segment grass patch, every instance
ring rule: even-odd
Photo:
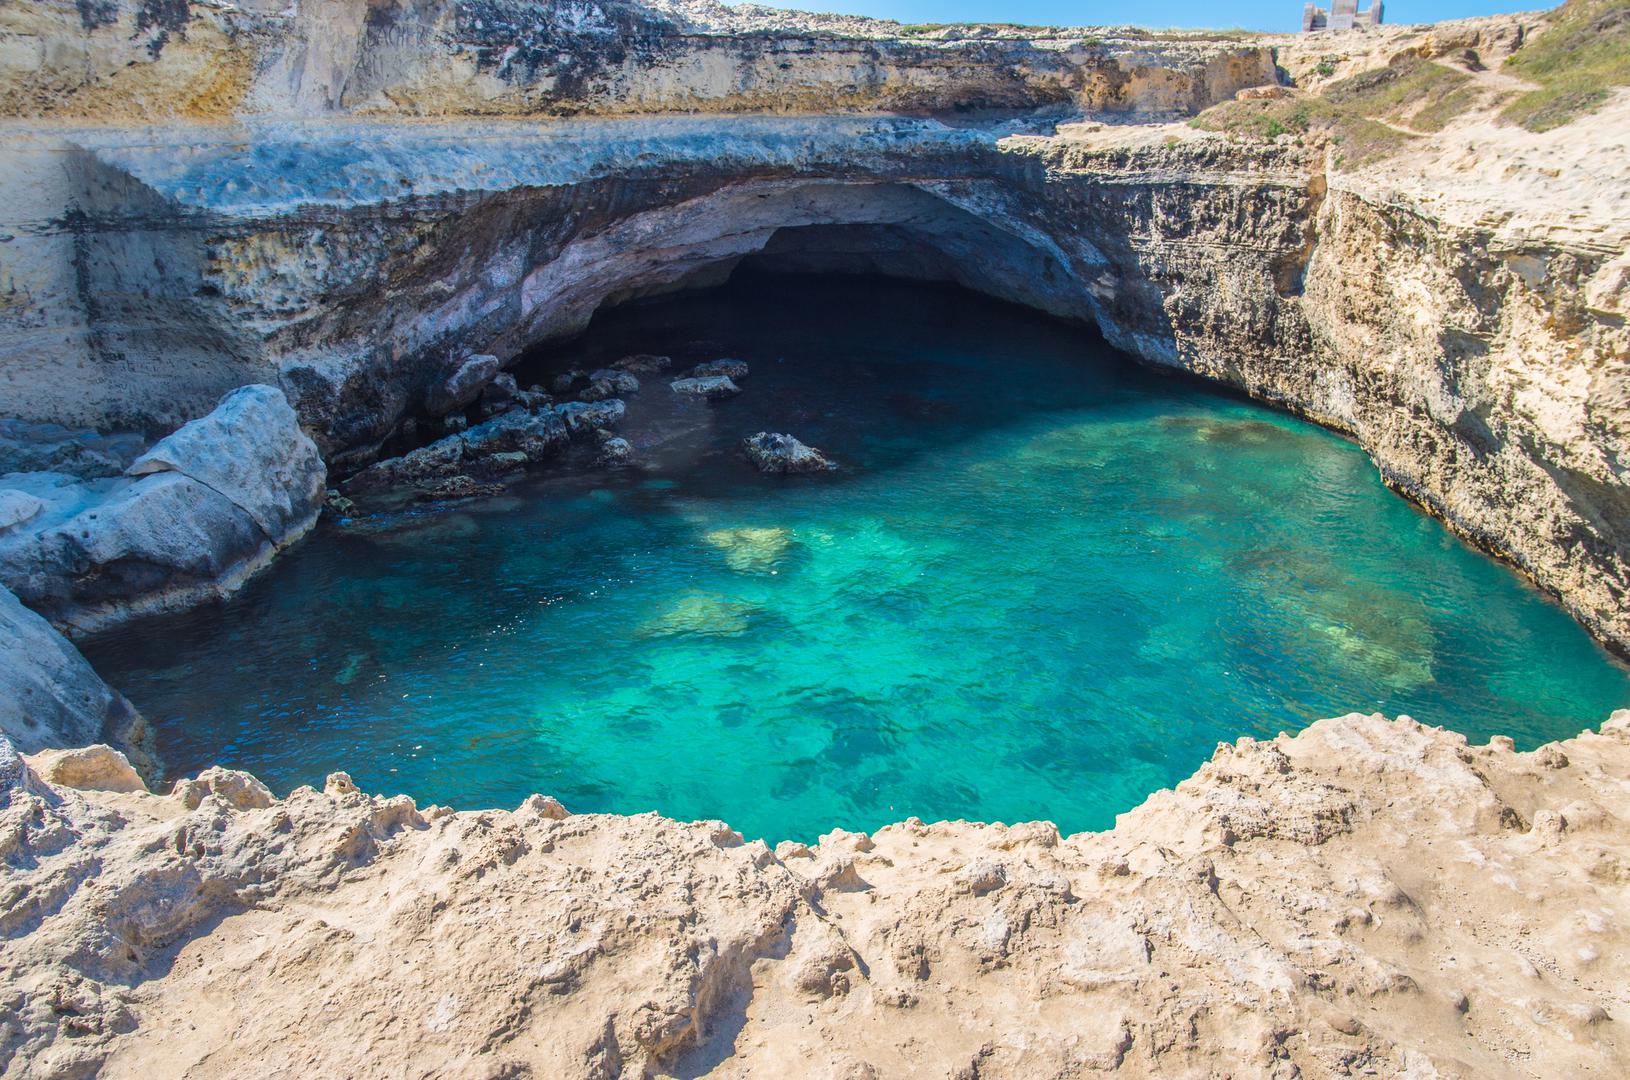
[[[1476,102],[1476,93],[1467,74],[1408,55],[1383,68],[1368,71],[1329,84],[1320,96],[1284,99],[1232,101],[1212,107],[1189,122],[1197,128],[1271,140],[1283,135],[1325,134],[1337,148],[1337,165],[1357,165],[1386,156],[1403,147],[1415,135],[1392,125],[1405,125],[1418,131],[1437,131]]]
[[[1469,110],[1478,100],[1478,92],[1471,86],[1456,89],[1422,106],[1409,118],[1409,127],[1424,132],[1436,132],[1441,130],[1453,119]]]
[[[1270,141],[1282,135],[1301,136],[1316,133],[1325,135],[1337,148],[1336,161],[1337,165],[1356,165],[1386,156],[1405,145],[1412,136],[1320,98],[1302,98],[1285,100],[1254,100],[1226,102],[1207,110],[1189,122],[1192,126],[1204,130],[1224,132]]]
[[[1539,133],[1559,127],[1597,108],[1608,99],[1613,88],[1630,84],[1630,0],[1569,0],[1558,9],[1550,27],[1506,60],[1502,70],[1538,85],[1538,89],[1520,95],[1501,112],[1502,119]]]
[[[1323,96],[1331,102],[1363,117],[1403,122],[1411,111],[1425,103],[1436,109],[1447,98],[1466,92],[1465,104],[1470,105],[1471,97],[1463,86],[1471,80],[1467,74],[1414,56],[1403,56],[1385,67],[1363,72],[1335,82],[1324,89]]]

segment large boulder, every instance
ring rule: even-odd
[[[189,422],[142,454],[126,471],[131,477],[171,471],[193,479],[223,496],[246,513],[272,543],[281,545],[303,534],[316,521],[325,487],[326,471],[315,443],[300,430],[297,417],[280,389],[265,385],[249,385],[230,392],[206,417]]]
[[[321,507],[326,470],[314,444],[300,429],[292,409],[278,389],[254,384],[229,393],[211,413],[182,427],[134,460],[123,478],[87,481],[52,473],[12,474],[1,486],[34,495],[44,504],[28,521],[0,532],[0,580],[25,603],[68,632],[90,632],[138,614],[177,610],[226,595],[314,524]]]
[[[42,617],[26,607],[8,590],[0,587],[0,732],[22,753],[35,753],[50,748],[79,747],[109,738],[121,738],[139,722],[136,712],[125,698],[107,686],[78,651]]]
[[[253,518],[216,489],[179,473],[167,472],[127,484],[75,516],[0,549],[0,578],[31,606],[70,631],[91,632],[136,614],[178,610],[227,594],[272,557],[277,548]]]
[[[444,381],[431,387],[426,396],[426,408],[429,413],[438,416],[466,407],[475,401],[500,372],[500,363],[495,355],[479,354],[468,357],[456,371]]]
[[[760,432],[743,440],[743,451],[761,473],[780,474],[809,473],[833,469],[837,466],[818,450],[807,445],[789,434]]]

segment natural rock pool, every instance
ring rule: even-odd
[[[85,653],[155,723],[161,755],[174,776],[217,763],[251,770],[280,792],[344,767],[363,788],[462,807],[510,806],[535,790],[555,794],[570,808],[725,819],[751,837],[811,839],[834,826],[865,830],[899,818],[1054,819],[1064,831],[1103,827],[1154,790],[1188,776],[1218,741],[1295,729],[1317,718],[1355,710],[1403,713],[1483,739],[1507,733],[1523,745],[1568,736],[1630,702],[1630,676],[1553,603],[1386,490],[1359,448],[1310,424],[1140,368],[1087,333],[959,292],[864,280],[763,280],[617,309],[568,349],[527,362],[522,385],[564,366],[595,367],[634,352],[672,355],[676,369],[728,355],[752,366],[740,397],[717,403],[678,399],[663,377],[647,376],[623,426],[642,465],[619,472],[555,469],[496,497],[324,525],[225,606],[133,625],[85,643]],[[740,439],[759,430],[790,432],[842,463],[836,473],[760,477],[739,454]]]

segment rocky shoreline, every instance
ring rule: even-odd
[[[577,815],[539,795],[512,811],[456,812],[360,793],[343,773],[277,800],[249,775],[216,769],[152,796],[111,750],[0,759],[0,847],[8,862],[0,971],[0,1062],[10,1076],[218,1076],[254,1067],[308,1075],[629,1077],[773,1072],[812,1077],[1017,1077],[1216,1072],[1269,1076],[1612,1077],[1628,1066],[1625,936],[1630,920],[1630,711],[1579,737],[1518,754],[1504,738],[1479,748],[1444,730],[1359,714],[1320,722],[1294,737],[1226,744],[1190,779],[1121,817],[1115,830],[1061,837],[1051,824],[900,823],[868,835],[834,831],[813,845],[745,840],[722,822],[680,823],[654,816]]]

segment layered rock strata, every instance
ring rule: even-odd
[[[1546,29],[1533,17],[1305,38],[1161,36],[1127,30],[924,28],[694,3],[396,3],[135,5],[7,5],[0,107],[10,119],[0,189],[8,193],[0,267],[13,299],[0,310],[0,389],[18,421],[167,430],[248,381],[280,385],[340,475],[365,467],[473,353],[509,360],[528,344],[577,332],[606,303],[719,280],[746,259],[768,269],[870,271],[953,282],[1100,328],[1110,341],[1146,361],[1214,378],[1353,434],[1373,454],[1390,484],[1530,574],[1606,641],[1630,647],[1625,359],[1630,210],[1611,196],[1630,182],[1625,140],[1587,138],[1569,125],[1537,136],[1503,125],[1482,105],[1383,160],[1344,165],[1342,148],[1314,140],[1243,141],[1166,122],[1278,80],[1278,71],[1309,85],[1405,56],[1453,56],[1489,103],[1516,84],[1497,64]],[[1588,121],[1603,131],[1630,126],[1622,94]]]
[[[11,1076],[216,1076],[249,1068],[310,1075],[616,1077],[774,1074],[819,1077],[1174,1075],[1528,1077],[1621,1075],[1630,1065],[1627,877],[1630,873],[1630,713],[1589,734],[1521,755],[1504,739],[1479,748],[1440,730],[1360,715],[1321,721],[1296,737],[1223,746],[1194,777],[1122,817],[1113,831],[1061,838],[1053,826],[901,823],[870,836],[834,831],[816,844],[745,842],[722,823],[572,814],[537,795],[513,811],[453,812],[360,793],[342,773],[280,801],[244,774],[214,769],[163,797],[137,792],[111,751],[36,759],[55,785],[0,759],[0,852],[7,861],[8,901],[0,918],[0,1066]]]

